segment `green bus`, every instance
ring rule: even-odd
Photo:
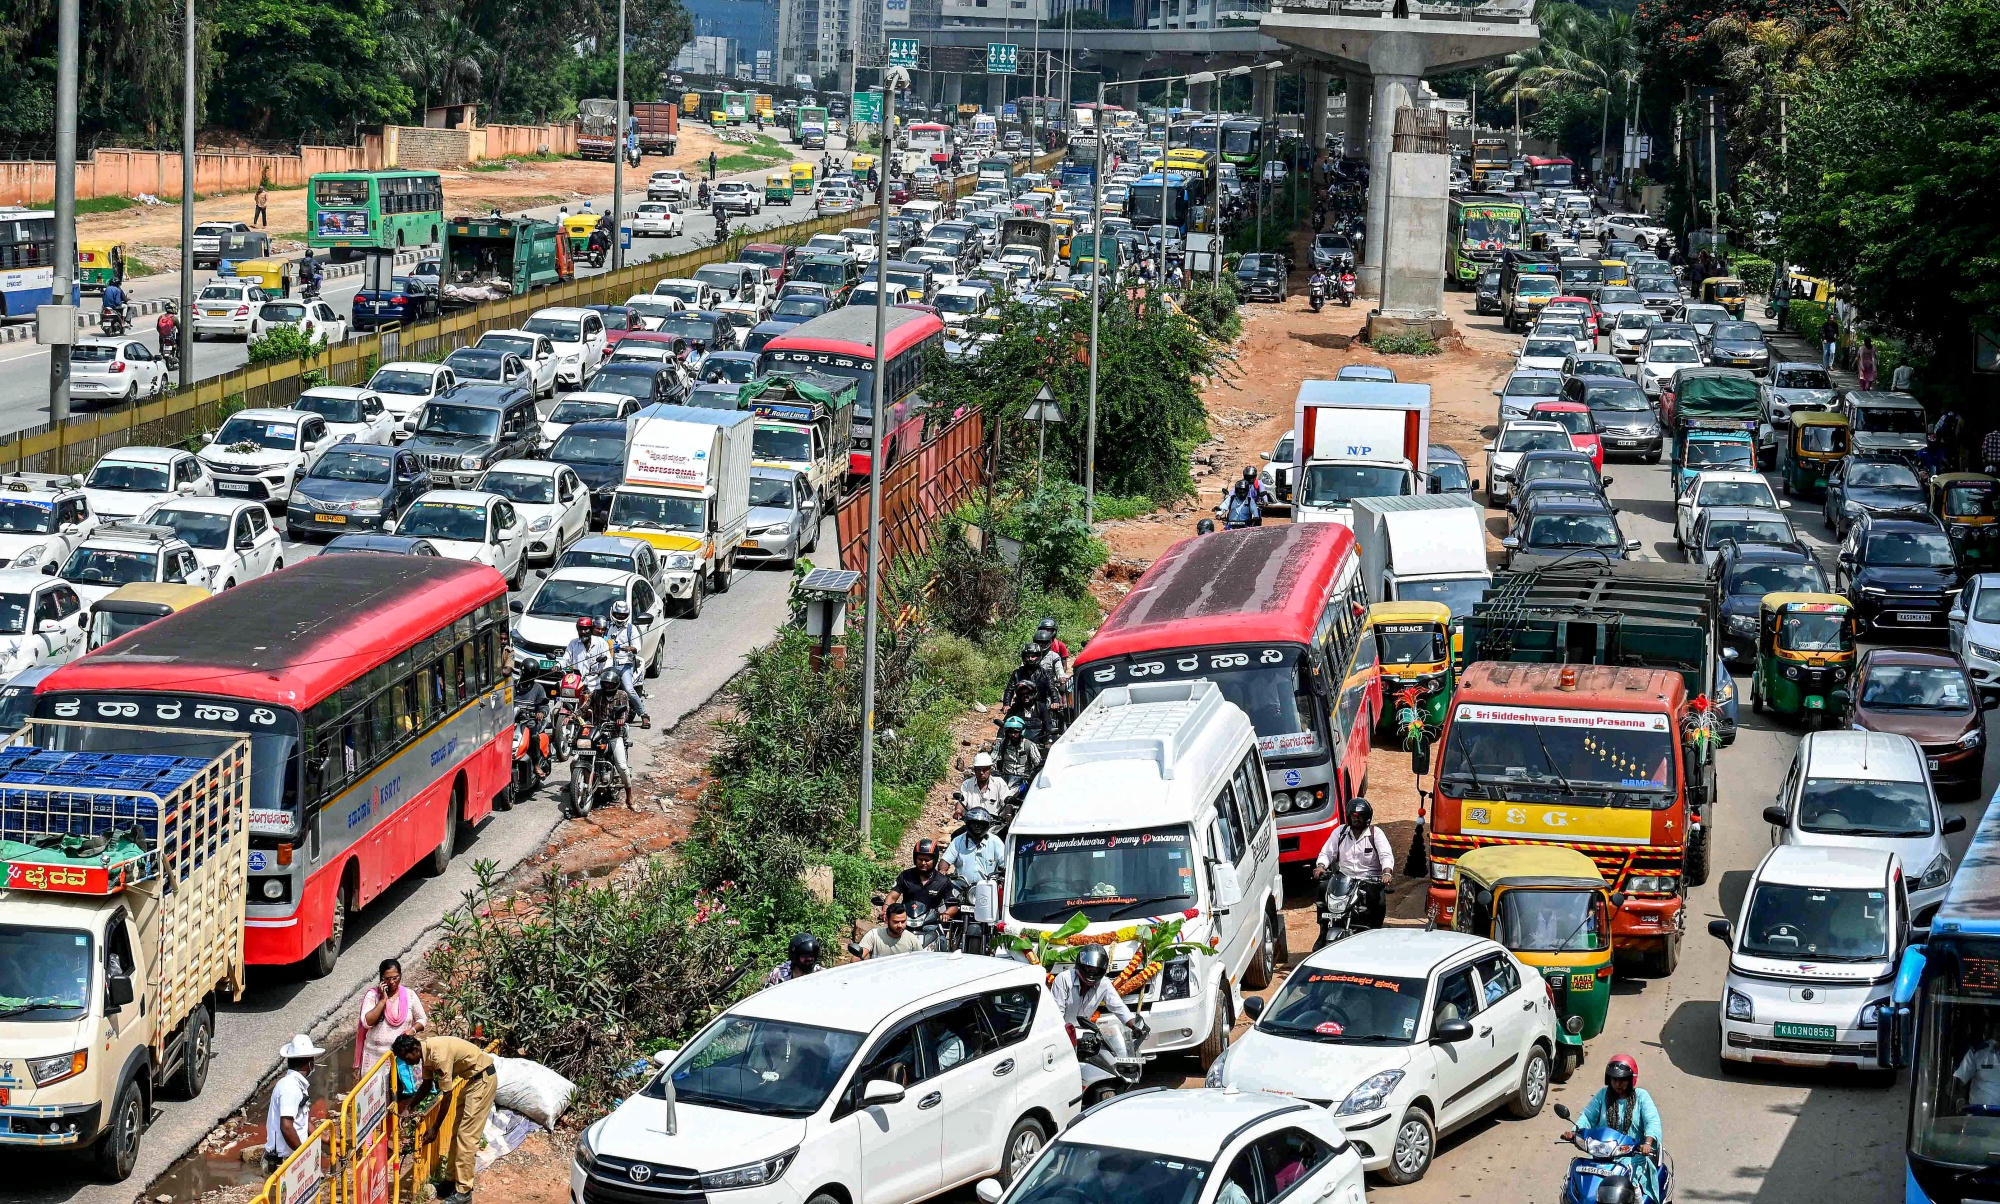
[[[1449,256],[1448,275],[1462,287],[1473,288],[1482,272],[1499,267],[1505,250],[1522,248],[1525,244],[1527,215],[1523,206],[1513,202],[1460,198],[1449,200],[1447,245]]]
[[[444,201],[440,175],[435,171],[385,170],[315,174],[308,182],[308,246],[330,250],[335,260],[351,259],[363,248],[390,249],[407,246],[440,244],[444,225]]]

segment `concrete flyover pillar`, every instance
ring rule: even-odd
[[[1211,101],[1211,82],[1198,82],[1189,85],[1189,106],[1197,112],[1210,112],[1213,108]]]
[[[1117,102],[1123,109],[1135,111],[1140,107],[1140,94],[1139,85],[1134,83],[1119,84],[1119,98]]]
[[[1368,144],[1370,107],[1372,99],[1372,82],[1366,74],[1350,73],[1345,76],[1346,96],[1342,157],[1348,160],[1365,160]]]
[[[1330,99],[1327,94],[1330,74],[1323,66],[1313,66],[1306,70],[1304,78],[1307,112],[1306,129],[1310,142],[1312,153],[1315,159],[1326,150],[1330,129],[1328,110]]]
[[[996,117],[1000,115],[1006,102],[1006,75],[986,75],[986,94],[985,107],[988,112]]]
[[[1253,116],[1262,123],[1274,120],[1276,105],[1276,86],[1278,70],[1258,70],[1253,77]]]
[[[1377,36],[1368,53],[1372,77],[1371,121],[1367,145],[1370,182],[1367,201],[1363,264],[1356,277],[1359,290],[1367,296],[1379,296],[1385,212],[1389,186],[1390,157],[1394,143],[1395,115],[1398,108],[1418,106],[1419,81],[1429,62],[1425,46],[1417,35],[1399,33]]]
[[[943,103],[946,107],[955,111],[958,105],[962,103],[964,75],[954,72],[945,72],[943,76]]]

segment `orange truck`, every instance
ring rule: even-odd
[[[1716,675],[1718,595],[1715,577],[1698,566],[1614,561],[1589,565],[1548,565],[1523,556],[1520,570],[1504,574],[1463,622],[1466,661],[1435,754],[1435,779],[1428,810],[1429,916],[1448,928],[1456,898],[1455,860],[1470,849],[1499,844],[1561,844],[1591,856],[1618,897],[1613,944],[1656,977],[1671,974],[1679,957],[1688,887],[1701,885],[1709,874],[1709,823],[1715,796],[1716,718],[1708,696]],[[1420,775],[1432,770],[1429,748],[1412,758]]]

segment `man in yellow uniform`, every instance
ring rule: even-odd
[[[420,1067],[426,1084],[445,1094],[462,1081],[464,1085],[452,1135],[449,1172],[455,1191],[442,1199],[443,1204],[468,1204],[472,1197],[474,1170],[485,1124],[492,1110],[495,1096],[494,1059],[473,1043],[451,1036],[433,1036],[420,1039],[406,1033],[395,1041],[391,1051],[400,1062]]]

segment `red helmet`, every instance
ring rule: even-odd
[[[577,618],[576,626],[579,636],[588,639],[593,633],[596,627],[596,623],[593,617],[587,615]]]
[[[1612,1057],[1606,1064],[1605,1075],[1607,1086],[1616,1080],[1624,1080],[1636,1088],[1638,1081],[1638,1069],[1635,1059],[1623,1054]]]

